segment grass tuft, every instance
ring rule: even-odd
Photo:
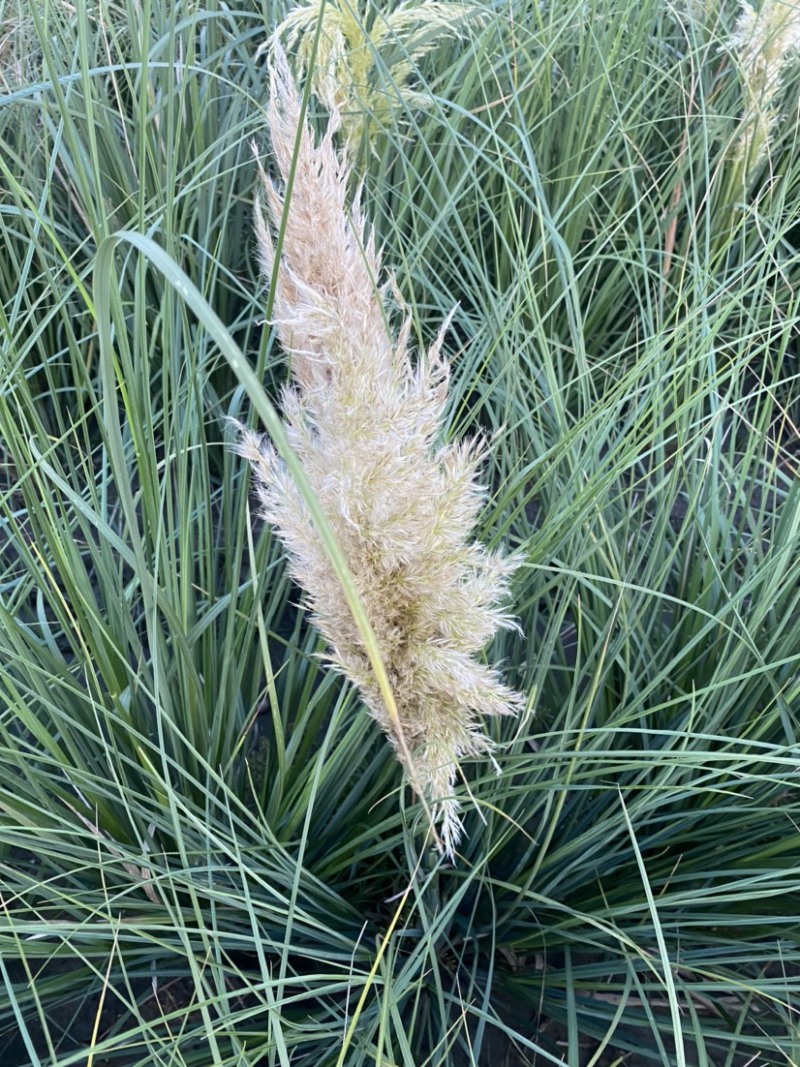
[[[279,290],[263,289],[252,231],[258,172],[248,144],[260,135],[269,86],[259,48],[289,14],[283,4],[21,3],[0,3],[0,1048],[3,1065],[274,1065],[298,1067],[670,1064],[774,1067],[798,1061],[800,822],[797,752],[800,709],[799,192],[796,111],[800,66],[785,60],[766,153],[738,152],[753,102],[736,38],[740,5],[587,2],[580,16],[567,4],[472,5],[455,33],[421,55],[393,5],[358,9],[363,27],[387,26],[384,47],[370,49],[370,86],[391,87],[396,57],[413,57],[409,85],[426,105],[393,92],[391,108],[350,159],[382,259],[409,303],[409,347],[425,353],[456,306],[441,352],[451,370],[440,430],[444,452],[465,436],[492,439],[476,536],[490,553],[518,557],[508,603],[526,638],[499,629],[485,654],[526,702],[525,713],[483,721],[503,774],[467,758],[456,790],[466,831],[455,868],[420,843],[421,809],[355,687],[331,670],[269,525],[256,523],[247,467],[232,453],[229,425],[257,413],[290,470],[303,474],[272,405],[286,379],[277,328],[263,322]],[[349,573],[331,530],[325,532],[343,589]],[[308,68],[309,115],[324,126]],[[300,481],[309,509],[321,494]]]

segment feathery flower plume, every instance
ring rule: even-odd
[[[780,0],[765,0],[758,12],[746,0],[742,0],[741,9],[729,44],[738,54],[744,81],[747,102],[742,120],[742,133],[737,145],[737,156],[747,160],[750,172],[763,160],[778,119],[776,104],[787,62],[800,48],[800,8]]]
[[[431,102],[428,96],[409,87],[414,65],[448,37],[462,37],[467,19],[483,19],[479,8],[444,0],[425,0],[399,3],[393,10],[374,9],[368,0],[324,0],[310,0],[289,12],[276,31],[273,41],[283,40],[297,58],[300,76],[311,62],[318,22],[322,18],[322,27],[313,67],[312,84],[315,94],[330,112],[339,114],[342,134],[350,150],[357,149],[366,123],[368,135],[384,122],[401,101],[414,108],[424,108]],[[385,60],[388,76],[383,83],[377,75],[377,56]]]
[[[485,493],[477,478],[484,452],[476,440],[442,444],[439,439],[448,386],[448,366],[440,353],[446,322],[434,346],[413,365],[409,353],[410,320],[407,316],[397,336],[387,327],[388,282],[378,289],[381,259],[362,216],[358,194],[347,210],[348,169],[332,146],[339,115],[334,111],[325,135],[317,145],[307,124],[301,125],[301,103],[282,50],[275,49],[267,117],[275,160],[284,184],[288,179],[296,138],[299,144],[275,294],[273,323],[291,362],[291,380],[281,398],[288,438],[341,547],[380,648],[396,700],[398,721],[388,714],[358,628],[299,491],[269,441],[243,430],[236,450],[253,465],[261,516],[273,524],[287,551],[290,570],[329,645],[331,663],[358,687],[366,707],[388,735],[415,791],[431,804],[445,852],[452,857],[460,836],[459,803],[451,796],[462,757],[489,755],[493,745],[481,728],[481,715],[511,715],[523,708],[523,697],[503,684],[496,669],[474,658],[500,628],[516,626],[502,606],[516,562],[470,539]],[[256,226],[262,271],[270,278],[276,253],[272,235],[285,209],[284,191],[261,171],[269,223],[258,205]]]

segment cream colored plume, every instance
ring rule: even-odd
[[[800,50],[800,9],[793,4],[772,0],[766,0],[758,10],[744,0],[729,45],[738,56],[744,82],[746,104],[742,122],[742,132],[737,144],[738,157],[748,161],[748,174],[765,158],[779,115],[779,96],[787,63]]]
[[[431,805],[445,851],[452,856],[460,835],[459,805],[452,795],[461,758],[489,755],[493,745],[482,729],[482,715],[512,715],[524,705],[521,696],[503,684],[496,669],[475,658],[500,628],[516,625],[502,607],[515,563],[471,539],[485,493],[477,478],[483,449],[474,441],[444,444],[440,438],[448,387],[448,365],[440,353],[445,326],[433,347],[414,364],[408,350],[410,323],[407,317],[397,336],[389,327],[388,285],[379,288],[381,260],[362,218],[358,195],[348,209],[348,171],[332,145],[336,114],[318,145],[301,119],[301,104],[282,51],[275,50],[267,119],[281,185],[261,173],[265,203],[257,209],[257,234],[263,274],[270,279],[276,254],[273,235],[286,208],[285,231],[275,291],[273,325],[291,361],[291,381],[282,394],[283,416],[290,442],[337,538],[379,644],[397,704],[398,719],[388,714],[360,633],[298,489],[268,440],[243,431],[237,450],[253,465],[261,515],[275,528],[286,549],[291,573],[304,592],[315,622],[329,644],[331,662],[358,687],[366,707],[388,735],[414,789]],[[289,204],[283,198],[297,137],[299,144]]]

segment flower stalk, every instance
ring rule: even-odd
[[[276,279],[272,323],[291,362],[291,380],[283,390],[281,405],[287,436],[318,502],[334,532],[379,647],[393,693],[389,701],[383,693],[359,627],[299,489],[269,441],[243,429],[236,450],[252,463],[261,516],[273,525],[286,550],[289,568],[329,646],[329,661],[357,687],[368,710],[389,738],[414,790],[432,810],[445,853],[452,857],[461,835],[460,806],[452,794],[462,758],[491,755],[492,743],[482,728],[482,715],[513,715],[525,705],[522,696],[503,684],[497,669],[476,658],[499,629],[516,627],[503,605],[517,561],[472,539],[486,492],[478,477],[486,449],[479,441],[441,442],[450,371],[441,351],[448,319],[432,347],[413,362],[409,350],[411,321],[407,313],[397,335],[388,325],[390,295],[402,304],[391,279],[381,284],[381,259],[361,211],[359,194],[348,207],[349,170],[333,146],[340,119],[336,109],[319,144],[301,118],[301,103],[282,50],[275,49],[267,120],[280,183],[260,170],[263,201],[257,205],[256,228],[261,268],[266,278],[272,277],[276,254],[274,234],[284,226]],[[284,191],[291,171],[293,179],[289,202]]]

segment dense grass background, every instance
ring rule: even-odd
[[[371,57],[372,99],[387,98],[353,157],[378,234],[424,344],[457,302],[448,346],[455,374],[448,432],[494,435],[482,536],[525,553],[512,604],[527,636],[506,635],[489,652],[530,699],[525,718],[493,724],[502,776],[481,765],[468,769],[467,839],[455,868],[424,848],[423,824],[390,750],[349,689],[325,667],[269,530],[253,519],[245,465],[231,453],[227,418],[265,408],[286,368],[264,322],[268,294],[256,274],[251,222],[255,172],[248,141],[264,142],[265,37],[286,12],[282,4],[0,2],[0,1061],[5,1065],[398,1065],[655,1063],[719,1067],[800,1063],[800,801],[797,754],[800,701],[800,258],[800,154],[797,150],[800,61],[785,66],[781,118],[762,163],[736,156],[746,96],[736,55],[728,47],[736,6],[590,0],[581,7],[520,1],[478,9],[400,78],[405,42],[388,33]],[[359,8],[368,49],[386,9]],[[400,91],[406,83],[429,97],[425,109]]]

